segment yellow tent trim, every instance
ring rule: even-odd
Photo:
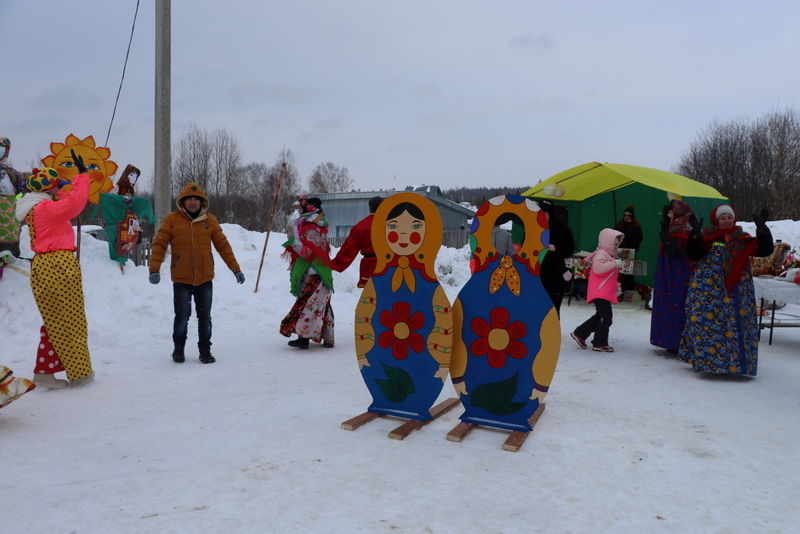
[[[673,173],[651,168],[624,164],[591,162],[561,172],[534,186],[522,194],[529,197],[550,198],[566,201],[580,201],[638,182],[654,188],[677,194],[683,197],[693,197],[727,199],[712,187]],[[544,194],[543,191],[546,186],[559,184],[565,192],[562,198]]]

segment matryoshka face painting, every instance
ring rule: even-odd
[[[426,228],[424,219],[416,217],[406,210],[396,216],[387,220],[385,233],[387,243],[391,251],[397,255],[402,256],[406,256],[414,254],[419,248],[425,236]]]

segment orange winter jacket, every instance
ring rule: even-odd
[[[212,243],[230,270],[235,273],[241,271],[230,245],[222,230],[216,217],[208,213],[208,199],[201,187],[194,183],[188,183],[182,190],[176,201],[178,209],[165,217],[153,241],[148,270],[152,273],[159,271],[165,255],[167,246],[171,247],[172,259],[170,269],[172,282],[194,285],[199,285],[214,279],[214,263],[211,247]],[[201,213],[194,219],[187,213],[182,202],[191,195],[201,199]]]

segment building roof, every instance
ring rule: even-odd
[[[438,186],[420,186],[412,190],[410,185],[405,191],[411,191],[422,195],[428,198],[435,203],[462,214],[467,217],[473,217],[474,211],[448,199],[443,196]],[[339,200],[368,199],[376,196],[380,196],[385,198],[402,191],[390,190],[379,190],[377,191],[359,191],[343,192],[319,194],[309,193],[308,196],[315,196],[324,201]]]

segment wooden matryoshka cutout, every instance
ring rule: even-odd
[[[435,274],[435,260],[442,241],[442,222],[435,205],[425,197],[414,193],[398,193],[383,200],[374,216],[371,235],[377,261],[375,272],[363,290],[356,308],[355,327],[355,344],[360,371],[373,400],[367,412],[423,421],[432,419],[431,408],[441,391],[448,374],[452,341],[452,322],[451,305]]]
[[[514,195],[493,197],[481,206],[473,220],[471,234],[475,270],[453,305],[454,341],[451,363],[451,378],[465,410],[460,418],[464,423],[524,432],[531,431],[530,420],[543,401],[554,374],[560,347],[560,327],[557,313],[539,279],[540,262],[550,240],[546,215],[533,200]],[[524,227],[524,240],[514,256],[498,254],[491,237],[496,221],[504,214],[512,214]]]

